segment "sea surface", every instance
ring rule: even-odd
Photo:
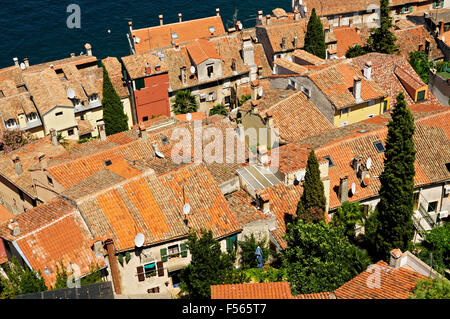
[[[232,26],[234,16],[243,23],[245,28],[254,26],[258,10],[263,10],[264,15],[270,13],[273,8],[280,7],[290,11],[291,0],[200,0],[196,1],[180,0],[116,0],[112,1],[76,0],[28,0],[22,1],[0,0],[0,68],[13,65],[13,58],[18,57],[21,63],[26,56],[30,59],[30,64],[37,64],[67,57],[72,53],[79,55],[84,50],[84,43],[89,42],[93,48],[93,54],[99,59],[109,56],[122,57],[130,54],[128,42],[126,35],[128,28],[128,21],[132,20],[134,29],[142,28],[159,24],[158,14],[164,14],[164,23],[178,22],[178,13],[183,13],[183,20],[195,19],[215,15],[215,9],[220,8],[223,22],[226,28]],[[67,12],[67,7],[72,4],[80,6],[81,28],[67,28],[67,20],[73,11]]]

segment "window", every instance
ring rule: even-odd
[[[438,204],[438,201],[433,201],[435,202],[430,202],[428,205],[428,213],[435,212],[436,212]]]
[[[156,275],[156,263],[154,262],[152,263],[151,263],[144,265],[144,269],[145,277],[147,277],[148,278]]]
[[[382,142],[381,141],[377,141],[373,143],[375,144],[374,145],[377,151],[380,153],[385,151],[385,148]]]
[[[169,143],[169,139],[166,137],[162,137],[161,140],[164,145],[168,145]]]
[[[140,90],[144,88],[145,88],[145,82],[144,78],[139,79],[135,80],[135,84],[136,90]]]
[[[200,102],[205,102],[206,100],[206,94],[201,94],[200,97]]]
[[[47,176],[47,180],[49,185],[53,186],[53,181],[51,177]]]
[[[211,65],[212,66],[207,66],[207,71],[208,77],[211,77],[213,75],[214,71],[214,67]]]
[[[68,136],[70,136],[74,135],[74,129],[69,129],[68,132]]]
[[[224,103],[225,105],[229,105],[231,101],[231,96],[226,96],[224,99]]]
[[[179,251],[180,253],[179,246],[177,245],[173,245],[168,247],[168,252],[169,258],[178,257]]]
[[[10,119],[6,121],[6,127],[9,128],[13,128],[17,126],[17,123],[15,119]]]
[[[236,235],[226,238],[226,250],[229,252],[234,251],[232,250],[236,248],[237,240],[237,235]]]
[[[383,106],[383,112],[386,112],[387,111],[388,101],[384,101]]]
[[[324,158],[328,160],[329,164],[329,168],[330,167],[334,166],[334,164],[330,156],[324,156]]]
[[[59,116],[63,115],[63,112],[62,111],[60,112],[55,113],[55,116]]]
[[[209,95],[209,101],[215,101],[216,97],[216,96],[215,92],[210,92]]]
[[[305,92],[305,94],[309,99],[310,95],[310,91],[309,88],[308,88],[304,86],[303,85],[301,89],[304,94]]]
[[[148,116],[146,116],[142,118],[142,121],[146,122],[147,120],[148,122]]]
[[[36,113],[33,112],[27,115],[27,119],[29,122],[36,121],[38,118]]]
[[[423,91],[418,91],[417,95],[417,99],[416,102],[423,101],[425,98],[425,90],[421,90]]]
[[[289,79],[289,86],[294,87],[292,88],[296,89],[296,84],[297,84],[295,80],[291,79]]]
[[[350,107],[346,107],[346,108],[341,109],[341,115],[346,114],[348,114],[350,110]]]
[[[106,167],[107,166],[113,165],[112,164],[111,160],[106,160],[105,163]]]

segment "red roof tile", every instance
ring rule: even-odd
[[[293,299],[291,292],[290,287],[288,282],[269,282],[265,283],[249,283],[239,284],[217,285],[211,286],[211,299]]]
[[[354,45],[358,45],[363,46],[364,44],[362,41],[360,36],[357,31],[355,27],[341,26],[343,27],[337,27],[333,29],[334,34],[337,40],[337,57],[344,57],[348,49]]]

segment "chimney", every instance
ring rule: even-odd
[[[342,20],[342,16],[340,15],[338,19],[338,26],[341,26]]]
[[[294,36],[293,41],[293,48],[296,49],[297,47],[298,41],[298,37],[296,36]]]
[[[180,72],[181,78],[183,85],[187,85],[187,68],[184,66],[180,68]]]
[[[356,101],[358,102],[362,101],[361,96],[361,79],[359,76],[355,76],[354,78],[353,85],[353,95]]]
[[[75,53],[70,53],[70,57],[73,58],[75,57]]]
[[[349,26],[351,27],[353,23],[353,19],[349,19]]]
[[[130,33],[131,36],[133,29],[133,22],[131,21],[128,22]]]
[[[19,157],[17,156],[13,158],[13,162],[15,167],[15,171],[16,175],[20,176],[23,172],[23,170],[21,162]]]
[[[58,139],[57,138],[57,134],[56,130],[52,128],[51,130],[50,128],[50,134],[52,145],[56,146],[59,145]]]
[[[149,63],[146,63],[145,68],[145,73],[146,75],[150,75],[151,73],[151,67]]]
[[[259,112],[258,104],[259,104],[257,100],[251,100],[252,112],[254,114],[258,114]]]
[[[392,249],[390,252],[390,259],[389,266],[393,267],[394,268],[399,268],[400,266],[400,264],[402,253],[400,249],[396,248],[397,249]]]
[[[286,46],[286,38],[284,37],[282,37],[281,42],[281,49],[284,50],[285,50]]]
[[[267,193],[263,191],[256,194],[257,199],[257,203],[260,210],[265,213],[269,213],[270,211],[270,199]]]
[[[24,58],[24,63],[27,69],[29,66],[29,62],[28,58]]]
[[[269,25],[270,25],[270,21],[271,17],[270,15],[266,15],[266,24]]]
[[[360,27],[357,26],[355,29],[356,29],[357,34],[360,34]]]
[[[256,101],[258,98],[259,80],[255,80],[251,82],[251,99],[254,101]]]
[[[14,219],[10,219],[10,225],[9,223],[8,227],[11,231],[11,235],[15,237],[20,236],[21,233],[20,228],[17,222],[14,221]]]
[[[356,157],[352,159],[351,165],[354,170],[356,176],[357,174],[357,177],[359,173],[361,168],[362,162],[362,157],[358,156],[356,156]]]
[[[439,24],[440,22],[440,28],[439,35],[442,35],[444,32],[444,21],[442,20],[440,20]]]
[[[19,66],[19,62],[17,57],[15,57],[14,59],[13,57],[14,65]]]
[[[106,245],[110,269],[115,292],[117,294],[121,294],[121,288],[120,283],[119,272],[117,264],[117,259],[115,255],[115,251],[113,241],[112,239],[108,239],[105,243]]]
[[[220,9],[218,8],[216,8],[216,16],[218,16],[219,18],[220,14]]]
[[[242,40],[242,46],[243,58],[244,62],[247,66],[251,66],[255,64],[254,53],[254,47],[252,43],[251,39],[249,35],[245,35]]]
[[[92,46],[88,43],[86,43],[85,46],[87,56],[92,56]]]
[[[161,13],[159,16],[160,25],[162,26],[163,24],[163,16]]]
[[[47,167],[48,160],[45,154],[44,153],[40,153],[38,156],[39,165],[42,170],[46,169]]]
[[[141,122],[139,125],[139,138],[143,139],[147,139],[149,137],[144,124]]]
[[[100,136],[100,140],[104,141],[108,138],[106,136],[105,125],[103,121],[101,121],[97,123],[97,128]]]
[[[364,76],[365,80],[370,81],[371,79],[372,63],[371,61],[367,61],[365,64],[364,69]]]
[[[179,21],[180,22],[182,22],[182,13],[178,13]]]
[[[298,10],[296,8],[294,11],[294,20],[297,21],[300,19],[300,14]]]
[[[338,197],[341,203],[348,201],[348,176],[343,176],[345,177],[340,178],[340,183],[339,188]]]
[[[93,245],[92,249],[96,257],[103,257],[104,255],[103,242],[101,240],[97,240]]]
[[[260,10],[258,12],[258,19],[261,20],[263,19],[263,12],[264,11]]]

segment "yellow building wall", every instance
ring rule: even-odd
[[[77,123],[75,119],[74,109],[65,107],[56,107],[47,113],[43,116],[43,120],[45,128],[45,133],[47,136],[50,132],[50,129],[54,129],[64,137],[68,139],[78,140],[79,138],[77,126]],[[74,129],[74,133],[72,136],[68,136],[68,132],[67,131],[72,128]],[[60,112],[63,112],[63,114],[59,116],[55,115]]]
[[[124,113],[128,116],[128,128],[130,128],[134,125],[133,120],[131,105],[130,98],[128,97],[126,98],[122,98],[121,101],[124,109]]]
[[[347,122],[347,125],[361,121],[367,119],[369,115],[377,116],[383,113],[383,109],[384,101],[388,101],[387,109],[389,109],[389,98],[385,98],[387,99],[375,101],[374,105],[369,106],[367,102],[357,105],[351,106],[349,112],[341,114],[341,110],[335,110],[334,123],[335,127],[340,127],[342,123]]]
[[[83,112],[84,117],[84,121],[85,120],[89,121],[91,125],[94,129],[91,134],[93,138],[98,136],[97,121],[102,120],[103,118],[103,107],[99,107],[95,109],[92,109],[84,113]]]

